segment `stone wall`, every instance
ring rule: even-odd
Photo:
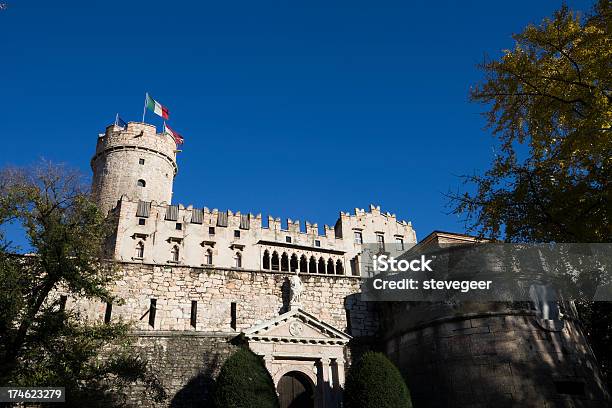
[[[384,346],[386,354],[397,364],[405,377],[416,407],[467,407],[471,408],[495,406],[504,407],[605,407],[610,403],[594,357],[578,324],[571,319],[562,320],[562,327],[552,329],[536,317],[532,310],[497,310],[489,305],[480,311],[456,310],[434,320],[431,312],[404,304],[396,304],[386,309],[387,320],[394,319],[396,323],[386,324]],[[398,324],[397,316],[402,314],[414,316],[415,320],[407,319]]]
[[[209,407],[214,380],[227,356],[235,349],[236,337],[243,331],[285,312],[288,305],[288,273],[221,269],[160,266],[137,263],[119,263],[120,277],[112,287],[112,293],[122,300],[112,305],[111,320],[133,321],[137,351],[147,357],[169,396],[168,400],[157,405],[161,407]],[[378,325],[373,304],[363,302],[357,297],[362,278],[346,276],[319,276],[301,275],[304,288],[300,301],[302,309],[340,330],[356,336],[346,350],[344,361],[350,363],[351,355],[369,346],[368,340],[376,334]],[[87,320],[103,320],[108,306],[103,303],[71,298],[66,306],[78,309]],[[130,399],[137,406],[151,407],[156,406],[144,393],[142,387],[136,386],[131,390]],[[157,303],[153,327],[149,325],[150,300],[155,298]],[[196,326],[192,327],[191,310],[192,300],[197,302]],[[232,327],[232,303],[236,304],[236,325]]]
[[[149,331],[170,330],[201,332],[227,332],[236,334],[264,321],[277,316],[286,310],[289,292],[287,273],[206,268],[159,266],[135,263],[120,263],[121,278],[112,286],[112,292],[122,300],[122,304],[113,304],[111,318],[133,321],[137,330]],[[377,319],[372,315],[374,306],[358,299],[361,278],[342,276],[318,276],[300,275],[304,286],[301,299],[302,309],[340,330],[347,331],[354,336],[373,336],[377,329]],[[108,306],[102,303],[76,299],[74,306],[87,318],[97,320],[103,319]],[[155,319],[152,327],[149,323],[151,299],[156,299]],[[191,324],[191,310],[193,301],[197,302],[197,315],[194,328]],[[235,304],[236,315],[235,327],[232,327],[232,303]]]
[[[150,367],[158,376],[168,396],[166,401],[155,404],[140,385],[133,387],[129,396],[129,400],[133,406],[146,407],[195,408],[211,407],[211,399],[214,388],[214,381],[223,363],[236,348],[229,341],[234,335],[226,333],[219,333],[167,332],[159,331],[157,332],[135,332],[137,349],[139,353],[147,358],[150,363]]]

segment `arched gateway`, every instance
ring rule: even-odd
[[[282,376],[277,386],[277,391],[279,396],[280,408],[314,408],[314,386],[306,375],[297,371],[292,371]]]
[[[294,309],[275,318],[253,327],[244,333],[250,349],[257,354],[262,356],[276,386],[282,408],[340,408],[344,383],[345,346],[352,337],[298,308]]]

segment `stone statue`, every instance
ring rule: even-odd
[[[291,304],[292,303],[298,303],[300,300],[301,295],[303,291],[303,285],[299,276],[298,275],[297,270],[294,276],[293,274],[289,279],[290,285]]]

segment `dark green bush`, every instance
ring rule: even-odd
[[[279,404],[273,381],[261,358],[249,350],[241,349],[228,358],[222,367],[216,382],[214,397],[214,403],[216,408],[278,408]]]
[[[352,366],[348,374],[344,394],[345,408],[412,408],[409,391],[397,367],[382,353],[368,352],[356,363]]]

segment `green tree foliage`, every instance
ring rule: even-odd
[[[522,33],[515,35],[515,48],[504,52],[500,60],[487,61],[481,66],[486,76],[485,81],[471,90],[471,99],[491,107],[486,114],[488,124],[501,144],[491,168],[486,173],[468,178],[476,184],[476,193],[455,197],[458,201],[457,212],[467,216],[472,228],[487,236],[497,238],[505,234],[506,241],[521,242],[608,242],[612,236],[610,213],[612,142],[611,136],[612,116],[612,6],[609,0],[599,1],[593,15],[583,19],[564,7],[537,26],[528,26]]]
[[[245,349],[240,349],[230,356],[223,365],[215,384],[214,405],[218,408],[279,408],[279,403],[273,381],[261,358],[249,350]]]
[[[409,391],[398,369],[384,354],[376,352],[366,352],[358,362],[351,367],[347,377],[344,395],[345,407],[350,408],[408,408],[412,407]]]
[[[484,237],[500,239],[510,242],[610,242],[612,237],[611,212],[612,108],[612,3],[608,0],[599,0],[590,14],[582,15],[563,7],[538,25],[530,25],[522,32],[513,36],[515,47],[505,51],[500,59],[485,61],[481,67],[485,74],[485,79],[471,90],[471,99],[489,107],[485,116],[499,147],[490,169],[484,173],[466,177],[466,182],[474,191],[450,195],[454,212],[465,217],[468,229]],[[609,302],[592,304],[586,296],[578,300],[587,333],[606,373],[612,368],[612,308]],[[585,281],[596,279],[595,275],[578,278]]]
[[[115,265],[104,259],[104,244],[112,230],[109,223],[90,199],[82,185],[78,174],[50,164],[45,164],[33,169],[5,169],[0,172],[0,225],[4,226],[11,221],[23,227],[34,253],[29,255],[14,255],[15,248],[2,236],[0,251],[0,360],[0,386],[66,386],[67,406],[124,406],[122,390],[125,385],[139,381],[151,390],[156,400],[164,397],[163,389],[148,369],[146,361],[131,354],[127,334],[129,327],[121,323],[86,323],[76,311],[64,307],[60,294],[92,300],[115,301],[107,289],[116,277]]]

